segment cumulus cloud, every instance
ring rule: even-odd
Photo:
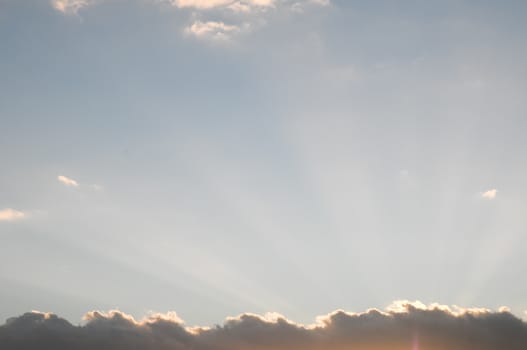
[[[69,187],[79,187],[79,186],[78,182],[73,179],[70,178],[62,175],[59,175],[57,178],[58,181]]]
[[[11,208],[8,208],[0,210],[0,221],[14,221],[23,219],[27,216],[26,213]]]
[[[195,35],[196,37],[203,38],[226,39],[230,38],[231,35],[240,31],[240,27],[233,25],[228,25],[223,22],[211,21],[204,22],[200,21],[196,21],[185,29],[185,33]]]
[[[79,10],[94,3],[94,0],[52,0],[51,3],[56,10],[61,12],[65,14],[77,14]]]
[[[0,328],[0,349],[102,349],[123,350],[127,349],[146,350],[229,350],[233,349],[256,350],[289,350],[294,349],[323,350],[328,349],[393,350],[417,348],[431,350],[447,349],[452,350],[473,349],[484,350],[499,349],[518,350],[527,348],[527,324],[504,309],[497,312],[484,309],[471,309],[453,308],[437,304],[427,305],[417,302],[400,301],[385,310],[371,309],[361,313],[352,313],[339,310],[316,319],[317,323],[310,325],[298,324],[278,314],[259,315],[247,314],[229,318],[221,326],[188,328],[175,313],[152,315],[139,321],[119,311],[105,313],[94,311],[85,315],[86,325],[75,326],[53,314],[33,312],[9,319]]]
[[[487,199],[494,199],[497,195],[498,190],[496,189],[491,189],[486,191],[482,193],[481,192],[481,197]]]

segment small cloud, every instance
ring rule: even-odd
[[[54,9],[67,15],[76,15],[80,9],[81,9],[92,4],[94,0],[52,0],[51,3]]]
[[[57,178],[59,182],[60,182],[69,187],[79,187],[79,186],[78,182],[72,179],[62,175],[59,175]]]
[[[275,2],[275,0],[250,0],[249,3],[256,6],[265,7],[273,7]]]
[[[330,0],[305,0],[303,1],[298,1],[293,3],[290,7],[291,11],[299,14],[303,14],[306,6],[314,5],[323,7],[328,6],[331,4]]]
[[[321,6],[329,6],[331,3],[331,1],[329,0],[310,0],[310,2]]]
[[[408,177],[409,175],[409,171],[407,169],[403,169],[399,171],[399,175],[402,177]]]
[[[486,191],[482,193],[481,192],[481,197],[485,199],[494,199],[497,195],[498,190],[496,189],[491,189]]]
[[[248,13],[251,11],[251,7],[247,3],[239,2],[241,1],[237,1],[226,7],[236,13]]]
[[[291,10],[292,11],[296,13],[304,13],[304,9],[302,3],[298,2],[296,2],[292,4],[290,8]]]
[[[7,209],[0,210],[0,221],[14,221],[23,219],[27,217],[26,213],[10,208],[5,208]]]
[[[171,4],[179,8],[193,8],[202,10],[220,8],[231,8],[234,4],[234,7],[247,9],[245,8],[250,7],[270,7],[274,6],[275,0],[247,0],[243,1],[225,0],[172,0]]]
[[[173,0],[172,3],[175,7],[182,8],[188,7],[200,9],[209,9],[228,5],[234,1],[231,0]]]
[[[236,33],[240,31],[240,27],[233,25],[225,24],[224,22],[210,21],[204,22],[200,21],[196,21],[185,29],[185,33],[194,35],[200,38],[229,39],[230,35]]]
[[[89,186],[92,190],[97,191],[103,191],[104,187],[103,189],[103,186],[97,184],[93,184]]]

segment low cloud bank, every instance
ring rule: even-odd
[[[33,312],[9,319],[0,328],[0,349],[12,349],[73,350],[78,349],[123,350],[127,349],[146,350],[192,349],[197,350],[227,350],[300,349],[315,350],[338,349],[390,350],[409,349],[434,350],[445,349],[454,350],[527,349],[527,324],[504,308],[497,312],[484,309],[471,309],[451,308],[435,304],[428,306],[404,301],[395,303],[384,311],[372,309],[362,313],[351,313],[340,310],[317,318],[317,323],[309,326],[295,323],[278,314],[268,314],[264,316],[245,314],[227,319],[222,326],[189,328],[173,313],[152,315],[140,321],[119,311],[102,312],[94,311],[85,315],[86,325],[76,326],[53,314]]]

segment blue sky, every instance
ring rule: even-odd
[[[335,309],[358,310],[385,306],[398,299],[494,308],[507,304],[519,316],[527,309],[524,248],[526,244],[527,110],[527,33],[524,2],[460,1],[354,1],[88,0],[24,1],[0,0],[0,149],[0,319],[32,310],[53,311],[75,322],[88,310],[118,308],[139,317],[149,312],[174,310],[190,324],[210,324],[243,312],[277,311],[303,323]]]

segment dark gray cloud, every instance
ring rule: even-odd
[[[9,319],[0,328],[0,349],[7,350],[31,349],[54,350],[98,349],[103,350],[169,350],[217,350],[310,349],[314,350],[333,349],[397,350],[402,349],[496,350],[501,349],[514,350],[527,349],[527,324],[506,310],[498,312],[480,309],[452,309],[439,305],[424,306],[418,303],[399,302],[384,311],[372,309],[362,313],[351,313],[339,311],[318,318],[316,324],[306,326],[292,322],[280,315],[272,314],[264,316],[245,314],[226,320],[223,325],[210,328],[189,328],[174,314],[157,314],[139,321],[119,311],[104,313],[94,311],[85,315],[86,325],[76,326],[53,314],[33,312]]]

